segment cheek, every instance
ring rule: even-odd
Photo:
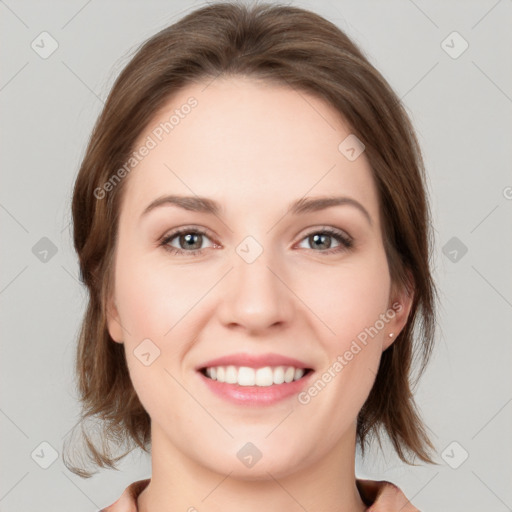
[[[156,418],[163,414],[167,422],[179,421],[169,404],[169,394],[161,391],[166,390],[179,395],[180,391],[172,376],[179,378],[173,363],[180,360],[180,353],[185,350],[187,344],[178,342],[188,338],[180,335],[187,326],[187,314],[198,297],[192,282],[186,280],[182,272],[171,273],[160,262],[150,261],[148,257],[134,251],[131,255],[126,251],[116,262],[116,300],[121,321],[126,331],[124,344],[127,364],[131,380],[142,405],[151,416]],[[145,365],[144,360],[144,353],[149,353],[148,357]]]
[[[323,322],[325,327],[320,338],[327,341],[331,348],[341,350],[367,328],[371,327],[379,320],[379,316],[386,311],[389,296],[390,284],[390,278],[386,259],[383,253],[379,252],[370,257],[358,259],[354,258],[352,263],[342,264],[338,267],[329,269],[327,273],[321,273],[303,283],[303,296],[308,298],[304,301]]]
[[[140,258],[129,258],[119,259],[116,270],[116,294],[119,314],[129,333],[129,337],[134,343],[139,339],[150,338],[163,339],[165,335],[185,318],[209,288],[208,279],[198,278],[197,272],[193,272],[190,267],[181,269],[177,267],[171,271],[165,264],[164,258],[156,262],[140,254]]]
[[[300,299],[297,308],[307,308],[310,321],[316,324],[319,339],[329,340],[334,348],[342,349],[344,344],[354,338],[365,329],[373,325],[386,308],[390,283],[386,258],[383,250],[366,251],[367,256],[348,259],[337,266],[325,266],[317,265],[315,269],[296,269],[296,275],[289,275],[293,291]],[[164,257],[153,258],[125,250],[123,256],[116,261],[116,299],[121,320],[133,344],[147,338],[161,339],[173,329],[181,330],[191,317],[203,310],[199,303],[209,289],[219,280],[213,268],[203,274],[193,265],[176,266],[170,268]],[[289,300],[294,303],[297,299],[290,295]]]
[[[323,333],[319,338],[328,357],[326,365],[320,372],[312,393],[314,395],[322,389],[323,403],[316,403],[319,408],[332,406],[332,402],[339,403],[340,407],[330,412],[336,424],[344,425],[348,418],[355,417],[366,399],[372,387],[382,353],[381,341],[387,334],[381,315],[386,313],[388,302],[390,280],[386,258],[383,253],[370,258],[339,268],[325,280],[327,284],[320,294],[318,287],[314,298],[319,316],[331,330],[323,329]]]

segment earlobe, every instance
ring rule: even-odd
[[[120,321],[118,312],[117,307],[113,298],[109,298],[106,310],[106,318],[107,326],[110,336],[112,340],[118,343],[123,343],[123,330]]]
[[[396,333],[392,332],[388,334],[388,338],[384,340],[383,345],[383,351],[387,349],[393,342],[395,338],[395,334]]]

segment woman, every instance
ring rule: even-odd
[[[417,510],[394,484],[357,479],[354,470],[356,442],[363,450],[371,438],[386,434],[402,460],[409,463],[414,456],[432,464],[432,446],[411,396],[411,362],[416,349],[422,357],[421,374],[431,353],[434,333],[435,289],[429,266],[431,236],[422,159],[412,126],[398,98],[357,47],[337,27],[314,13],[296,7],[261,4],[253,7],[224,3],[198,9],[146,41],[117,79],[94,130],[75,185],[73,201],[74,241],[90,297],[79,340],[77,367],[84,419],[99,418],[103,426],[98,444],[86,429],[87,454],[97,467],[111,467],[136,446],[152,453],[152,477],[132,483],[117,502],[103,510],[114,512],[170,510],[373,510]],[[115,458],[108,443],[130,445],[128,451]],[[86,469],[66,463],[74,473],[90,477]]]

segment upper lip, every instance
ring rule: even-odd
[[[210,360],[196,367],[196,370],[200,370],[208,367],[227,366],[231,365],[241,367],[241,366],[255,368],[259,368],[269,366],[291,366],[296,368],[311,369],[307,364],[300,360],[278,354],[272,353],[258,355],[243,353],[237,353],[224,356]]]

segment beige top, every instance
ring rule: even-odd
[[[379,481],[356,479],[356,484],[363,501],[368,507],[366,512],[419,512],[419,510],[412,505],[400,489],[389,481]],[[111,505],[98,512],[138,512],[137,498],[150,482],[150,478],[134,482],[127,487],[119,499]]]

